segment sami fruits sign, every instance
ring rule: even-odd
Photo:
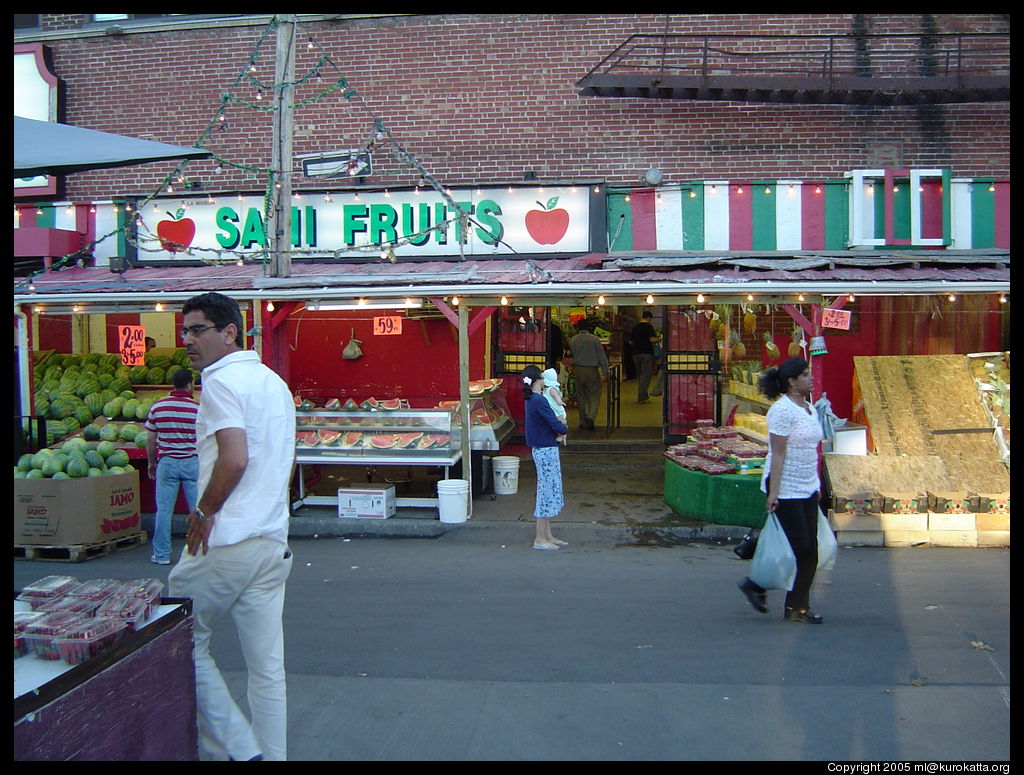
[[[538,187],[526,187],[452,190],[450,202],[435,191],[346,194],[305,194],[293,199],[291,237],[296,257],[323,255],[372,258],[376,246],[389,246],[397,257],[430,256],[471,256],[492,257],[522,254],[587,252],[590,248],[591,193],[588,187]],[[214,200],[165,200],[166,210],[142,213],[141,234],[148,249],[140,252],[140,259],[214,256],[229,251],[258,253],[266,244],[269,230],[264,219],[264,199],[260,196]],[[468,222],[460,222],[458,210],[468,215]]]

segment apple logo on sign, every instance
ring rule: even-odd
[[[559,197],[553,197],[548,200],[546,205],[538,201],[537,203],[543,209],[529,211],[525,217],[525,226],[531,237],[539,244],[555,244],[563,238],[567,231],[570,219],[568,211],[562,208],[555,209]]]
[[[162,248],[167,251],[173,253],[184,250],[189,247],[195,235],[196,226],[193,220],[184,217],[185,209],[178,209],[174,215],[167,213],[172,220],[162,220],[157,225],[157,235],[160,240]]]

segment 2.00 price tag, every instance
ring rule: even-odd
[[[382,316],[373,318],[373,331],[374,335],[398,335],[402,333],[402,316]]]
[[[145,330],[143,326],[123,325],[119,327],[119,348],[122,365],[129,366],[143,365],[146,350],[145,343]]]

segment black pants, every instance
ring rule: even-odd
[[[792,547],[796,560],[797,571],[792,591],[787,592],[785,603],[786,607],[800,610],[809,608],[809,593],[816,571],[818,559],[817,552],[817,533],[819,494],[815,493],[805,499],[780,499],[775,513]],[[765,591],[751,581],[756,590],[760,592]]]

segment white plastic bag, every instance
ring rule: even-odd
[[[774,512],[768,515],[760,534],[748,577],[756,584],[765,589],[780,589],[791,590],[796,576],[796,559],[789,541]]]
[[[819,512],[817,532],[817,544],[818,560],[817,569],[833,569],[839,546],[827,519],[819,507]]]

